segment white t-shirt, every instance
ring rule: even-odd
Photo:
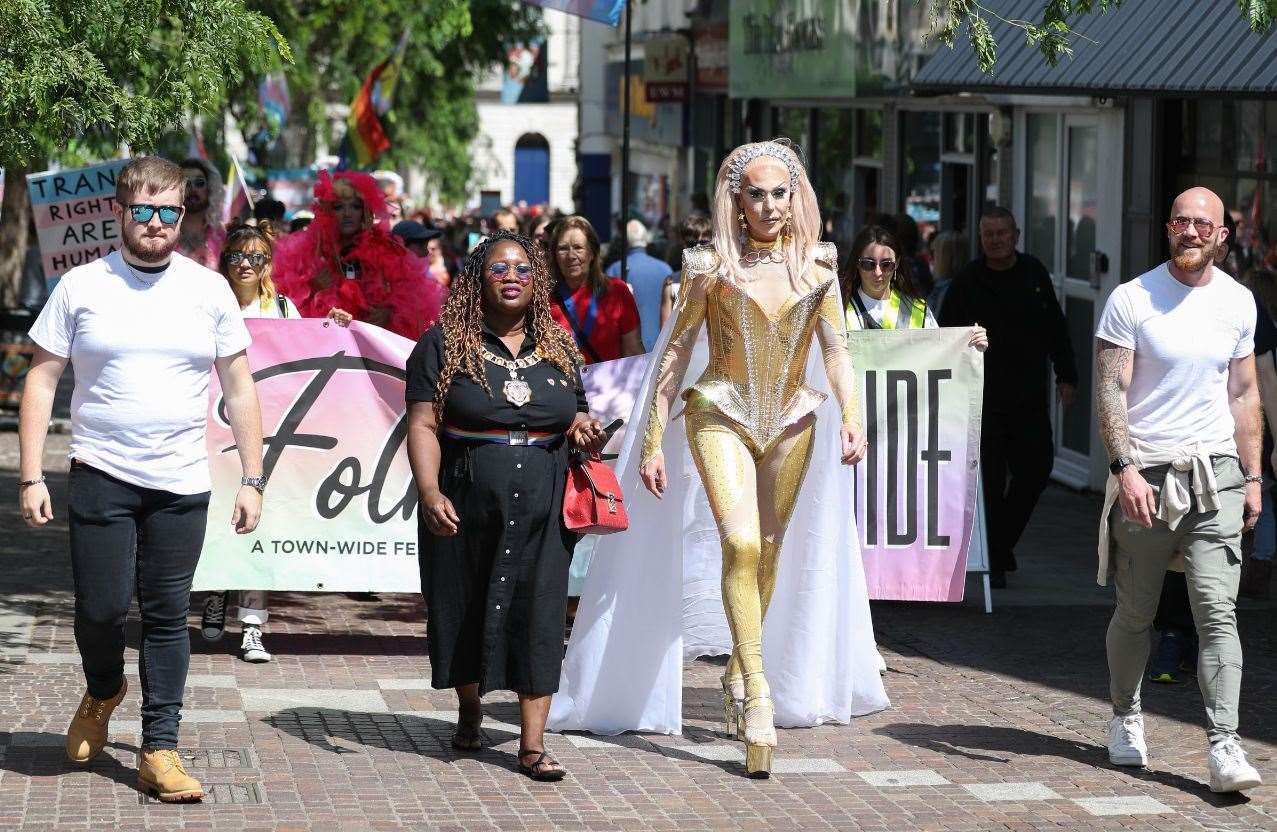
[[[62,277],[29,334],[41,348],[71,360],[75,372],[70,457],[128,483],[178,494],[198,494],[211,489],[205,442],[209,383],[214,360],[246,350],[251,341],[230,286],[222,276],[175,252],[167,270],[155,275],[130,269],[118,251],[69,271]]]
[[[1164,263],[1116,289],[1108,299],[1095,336],[1135,352],[1132,379],[1127,395],[1130,437],[1167,451],[1197,441],[1205,445],[1227,444],[1233,436],[1235,426],[1229,407],[1227,384],[1230,361],[1253,353],[1257,310],[1251,292],[1214,266],[1207,284],[1194,288],[1177,281]]]
[[[291,319],[299,317],[294,304],[284,296],[287,307],[287,314],[281,316],[278,300],[279,295],[264,310],[259,301],[254,301],[247,306],[239,308],[244,319],[279,319],[286,318]]]

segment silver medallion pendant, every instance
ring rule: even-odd
[[[523,379],[513,377],[503,383],[503,393],[507,401],[516,407],[521,407],[527,404],[531,400],[532,394],[530,385]]]

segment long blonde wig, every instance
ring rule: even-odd
[[[740,260],[744,246],[744,237],[737,217],[741,212],[738,201],[739,193],[733,193],[734,182],[743,183],[743,176],[738,178],[733,174],[742,174],[749,164],[761,157],[775,158],[792,172],[791,215],[788,244],[784,252],[791,284],[796,286],[814,260],[815,246],[820,240],[822,225],[818,202],[801,158],[789,139],[778,138],[771,141],[741,145],[728,154],[721,165],[716,178],[712,216],[712,244],[719,256],[719,275],[731,281],[740,282]]]

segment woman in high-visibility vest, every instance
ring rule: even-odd
[[[900,249],[892,234],[881,226],[867,226],[857,235],[851,246],[851,256],[843,269],[841,287],[848,329],[910,329],[937,328],[938,324],[928,308],[926,301],[915,288],[907,272],[898,269]]]

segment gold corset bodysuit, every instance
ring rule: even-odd
[[[667,347],[658,367],[641,456],[644,464],[660,451],[664,429],[702,323],[707,320],[710,352],[707,368],[699,380],[682,395],[690,408],[710,407],[739,426],[739,433],[759,455],[765,452],[787,429],[822,404],[827,396],[805,384],[807,360],[814,336],[820,339],[826,371],[845,425],[857,421],[851,362],[845,343],[845,319],[839,305],[836,284],[836,253],[833,244],[821,243],[803,283],[771,316],[742,288],[717,276],[718,256],[711,247],[703,246],[684,251],[684,273],[677,315]]]

